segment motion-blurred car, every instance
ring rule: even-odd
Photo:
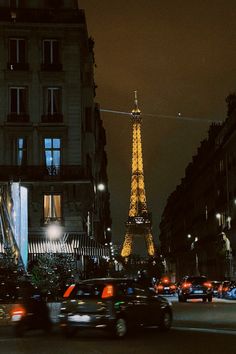
[[[51,323],[49,311],[46,303],[42,299],[38,291],[34,288],[30,282],[26,281],[18,281],[10,280],[4,281],[2,280],[0,284],[0,321],[4,325],[12,325],[14,334],[21,337],[25,331],[33,329],[42,329],[47,332],[51,330]]]
[[[219,289],[221,289],[221,286],[222,282],[220,281],[211,281],[212,286],[213,294],[214,297],[218,297],[219,295]]]
[[[61,311],[59,318],[60,326],[66,336],[71,336],[75,334],[77,329],[90,328],[102,329],[106,330],[115,337],[121,338],[125,336],[129,330],[136,326],[157,326],[163,330],[167,330],[171,327],[172,319],[172,308],[170,303],[165,299],[157,295],[153,290],[141,287],[138,283],[130,279],[100,278],[96,279],[86,280],[70,286],[67,290],[64,295],[65,300],[62,302]]]
[[[234,281],[232,281],[228,284],[227,289],[225,292],[224,297],[227,299],[236,299],[236,282]]]
[[[204,276],[188,276],[184,278],[183,279],[180,283],[178,291],[178,296],[179,302],[185,302],[189,299],[201,299],[205,302],[207,299],[210,303],[212,300],[213,294],[213,290],[211,282]]]
[[[164,295],[175,295],[176,293],[177,288],[175,284],[171,282],[169,278],[162,278],[161,281],[155,284],[154,288],[157,294]]]
[[[231,282],[227,280],[225,281],[223,281],[219,287],[218,290],[218,297],[221,298],[225,298],[227,293],[229,289],[230,284]]]

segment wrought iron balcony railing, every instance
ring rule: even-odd
[[[29,69],[29,64],[27,63],[23,63],[9,62],[7,65],[8,70],[13,71],[28,71]]]
[[[27,181],[31,182],[38,181],[57,181],[61,182],[68,181],[84,181],[86,180],[91,181],[92,179],[91,173],[84,168],[83,166],[69,165],[47,167],[45,166],[10,166],[2,165],[0,168],[0,180],[5,182],[10,181],[23,181],[27,182]]]
[[[62,71],[62,64],[60,63],[44,63],[42,64],[41,65],[41,70],[44,71]]]
[[[42,115],[41,118],[41,122],[44,123],[62,123],[63,121],[63,115],[59,113],[54,113],[56,114],[50,114]]]
[[[8,122],[21,123],[28,123],[30,121],[29,116],[28,114],[24,113],[16,114],[18,113],[11,113],[7,115],[7,120]]]

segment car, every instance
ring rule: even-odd
[[[236,282],[234,281],[230,281],[230,282],[224,290],[225,294],[224,292],[224,298],[229,299],[236,299]]]
[[[23,280],[23,281],[8,280],[6,281],[2,279],[0,283],[0,308],[1,316],[0,321],[4,325],[11,325],[13,329],[13,333],[17,336],[22,336],[27,331],[33,329],[41,329],[49,333],[51,329],[51,323],[49,309],[46,303],[42,298],[38,290],[28,281]]]
[[[95,279],[85,280],[70,286],[66,291],[64,295],[64,300],[61,305],[61,311],[59,317],[59,325],[62,331],[67,337],[75,334],[79,328],[79,330],[87,328],[102,329],[116,338],[123,338],[134,326],[157,326],[162,330],[169,330],[172,323],[172,306],[169,301],[162,297],[157,295],[153,290],[147,287],[141,287],[135,280],[126,278],[97,278]]]
[[[205,302],[207,299],[210,303],[212,301],[213,293],[213,288],[211,283],[208,279],[207,277],[203,276],[185,276],[180,283],[178,290],[178,296],[179,302],[185,302],[189,299],[201,299]]]
[[[225,298],[230,286],[231,282],[228,280],[224,280],[226,281],[223,281],[220,285],[218,289],[218,297],[221,298]]]
[[[219,281],[213,280],[215,281],[211,281],[213,291],[213,295],[214,297],[218,297],[219,293],[219,290],[222,283],[223,282]]]
[[[169,278],[165,277],[160,280],[162,281],[157,282],[154,287],[155,290],[157,294],[166,295],[174,295],[176,294],[177,286],[173,283],[171,282]]]

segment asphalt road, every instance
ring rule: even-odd
[[[27,333],[24,338],[13,338],[9,329],[4,330],[0,328],[0,354],[26,354],[30,353],[35,354],[71,354],[75,353],[84,354],[170,354],[225,354],[236,354],[236,302],[216,300],[212,303],[203,303],[200,301],[193,301],[185,303],[178,303],[175,298],[169,298],[173,302],[174,318],[173,329],[167,333],[160,332],[157,328],[147,329],[143,329],[136,331],[125,339],[121,340],[115,340],[100,332],[88,331],[80,333],[73,339],[64,339],[56,329],[50,336],[46,336],[40,331]]]

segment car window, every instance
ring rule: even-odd
[[[101,298],[102,292],[104,288],[104,284],[78,284],[73,290],[70,296],[68,297],[73,298]]]

